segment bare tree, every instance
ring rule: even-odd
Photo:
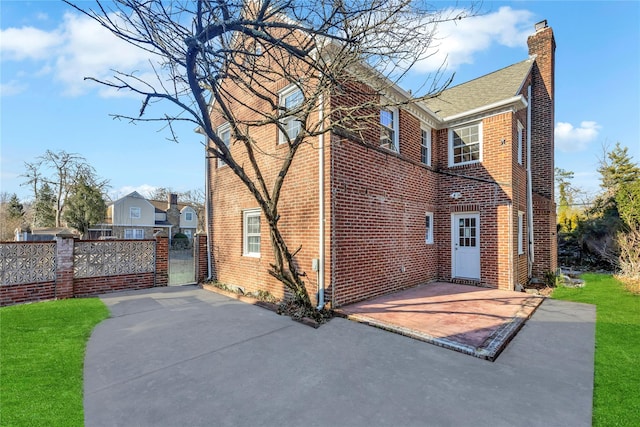
[[[330,132],[362,141],[371,140],[371,124],[382,108],[410,103],[436,94],[450,82],[439,83],[440,72],[426,81],[420,94],[416,93],[408,101],[406,96],[394,96],[396,85],[416,63],[429,55],[436,24],[442,21],[460,19],[473,11],[445,13],[431,9],[421,1],[403,0],[217,0],[184,1],[134,0],[116,0],[113,6],[98,2],[96,9],[85,9],[66,2],[95,20],[121,39],[156,57],[156,79],[146,79],[133,72],[116,71],[110,80],[90,79],[118,90],[132,91],[143,98],[139,117],[115,115],[133,121],[160,121],[166,124],[175,139],[174,124],[185,121],[194,123],[208,139],[207,153],[228,165],[257,201],[266,219],[275,261],[268,272],[284,284],[301,306],[313,308],[303,278],[294,260],[299,249],[292,249],[280,231],[278,204],[285,179],[298,150],[315,136]],[[265,126],[278,127],[283,147],[278,154],[279,170],[275,175],[263,170],[261,157],[272,155],[264,152],[254,138],[255,130]],[[178,114],[146,117],[156,101],[167,101],[180,109]],[[235,153],[216,131],[220,120],[228,123]],[[278,89],[291,84],[299,94],[283,105]],[[332,99],[330,114],[320,119],[319,111],[328,111],[324,101]]]
[[[44,154],[36,158],[36,162],[25,162],[26,172],[20,176],[27,178],[23,185],[31,185],[36,199],[41,184],[46,183],[52,186],[55,194],[55,210],[56,214],[55,227],[61,227],[62,214],[66,199],[77,183],[81,181],[97,188],[104,192],[108,185],[108,180],[98,178],[94,168],[88,164],[85,158],[76,153],[69,153],[63,150],[56,152],[47,149]],[[44,176],[43,171],[51,171],[50,176]]]

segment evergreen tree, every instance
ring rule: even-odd
[[[52,189],[48,183],[44,183],[38,191],[34,208],[35,212],[34,225],[37,227],[54,227],[56,223],[56,200]]]
[[[10,219],[20,219],[24,216],[25,212],[24,211],[24,206],[20,202],[16,194],[14,193],[9,201],[8,208],[7,212]]]
[[[74,186],[70,194],[67,199],[63,216],[68,226],[75,228],[85,236],[90,226],[101,222],[104,218],[106,210],[106,204],[99,188],[87,184],[85,180],[80,180],[80,182]]]
[[[606,154],[606,158],[601,159],[598,171],[601,176],[601,186],[609,196],[615,196],[621,185],[635,182],[640,180],[640,168],[638,164],[634,163],[628,153],[628,147],[622,147],[618,141],[614,148]]]

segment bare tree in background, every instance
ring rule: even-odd
[[[402,97],[385,97],[416,63],[429,55],[436,23],[468,16],[472,11],[447,14],[430,8],[424,2],[408,0],[246,0],[193,1],[117,0],[88,9],[66,2],[95,20],[121,39],[156,57],[155,79],[141,77],[135,72],[115,71],[111,80],[90,79],[115,89],[134,92],[143,98],[139,116],[115,115],[133,121],[161,121],[167,125],[175,139],[174,124],[184,121],[193,122],[208,139],[207,153],[228,165],[256,200],[268,224],[275,261],[268,272],[284,284],[301,306],[313,309],[303,280],[304,274],[293,260],[299,249],[291,249],[280,231],[278,205],[284,180],[298,150],[315,136],[330,132],[363,141],[373,119],[379,117],[381,108],[406,104],[437,94],[450,80],[439,85],[437,75],[426,80],[422,93],[414,93],[411,102]],[[259,166],[264,155],[251,131],[264,126],[277,126],[287,149],[278,151],[279,171],[274,178]],[[282,82],[296,86],[302,95],[292,106],[280,105],[276,83]],[[218,134],[212,116],[222,117],[230,125],[234,154]],[[146,117],[159,101],[171,103],[180,110],[177,114]],[[331,114],[320,121],[318,113],[325,99],[332,99]]]
[[[55,197],[55,226],[60,228],[65,202],[70,193],[79,182],[95,187],[104,192],[108,185],[108,181],[98,177],[94,168],[88,164],[85,158],[76,153],[69,153],[63,150],[56,152],[47,149],[44,154],[36,158],[36,162],[25,162],[26,173],[20,175],[27,180],[22,184],[31,186],[34,193],[34,200],[37,199],[41,184],[48,183],[54,191]],[[47,171],[51,174],[46,176],[42,171]]]

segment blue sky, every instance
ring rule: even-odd
[[[114,120],[108,115],[115,113],[136,115],[140,101],[82,80],[84,76],[109,77],[111,69],[148,71],[145,58],[97,29],[95,25],[63,3],[56,1],[0,1],[0,192],[17,193],[22,200],[31,197],[27,187],[21,186],[24,161],[31,161],[46,150],[74,152],[84,156],[100,176],[111,181],[111,196],[115,198],[134,190],[145,192],[157,187],[170,187],[178,191],[202,189],[204,185],[204,160],[203,139],[188,126],[178,128],[180,143],[168,141],[169,133],[155,124],[136,124]],[[447,73],[455,72],[454,85],[483,75],[527,58],[526,37],[533,32],[533,24],[545,18],[553,29],[556,41],[556,166],[575,172],[574,184],[591,193],[598,191],[597,163],[604,144],[614,145],[617,140],[626,146],[636,162],[640,162],[640,2],[634,1],[553,1],[483,2],[482,15],[439,28],[441,41],[432,62],[421,63],[405,87],[417,85],[447,56]],[[437,8],[449,7],[452,2],[433,2]],[[77,2],[86,8],[90,2]]]

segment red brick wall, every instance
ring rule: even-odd
[[[56,286],[55,281],[50,282],[46,282],[30,284],[26,284],[4,285],[0,286],[0,307],[4,306],[30,302],[35,302],[53,299],[56,297],[55,290]]]
[[[60,299],[92,296],[115,291],[151,288],[155,286],[166,286],[168,278],[168,237],[157,237],[156,242],[156,272],[84,278],[74,278],[73,254],[74,238],[57,238],[56,257],[56,280],[48,282],[7,285],[0,285],[0,306],[53,299]]]
[[[425,212],[437,212],[434,202],[437,192],[437,178],[435,174],[420,164],[402,159],[396,154],[374,147],[367,147],[355,142],[344,140],[334,142],[332,149],[332,256],[334,295],[334,304],[338,306],[423,283],[437,278],[438,255],[435,244],[426,245],[425,240]],[[401,129],[400,144],[401,150],[409,144],[418,143],[419,133],[415,139],[403,138]],[[412,119],[402,114],[400,119],[406,122]]]
[[[130,274],[124,275],[82,278],[78,278],[74,279],[74,297],[83,297],[94,296],[106,293],[127,290],[132,290],[145,289],[154,287],[154,272],[148,273]]]
[[[168,249],[169,240],[167,236],[156,236],[156,243],[155,280],[154,286],[160,287],[168,285],[169,275],[168,271],[169,267],[169,247]]]

